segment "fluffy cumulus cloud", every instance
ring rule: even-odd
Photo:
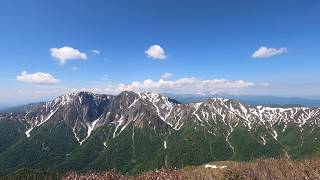
[[[164,50],[161,46],[157,45],[153,45],[149,47],[148,50],[145,51],[145,52],[149,58],[158,59],[166,59],[167,57]]]
[[[73,49],[75,48],[64,46],[66,47],[58,48],[52,48],[50,49],[51,53],[51,56],[59,60],[60,64],[63,65],[69,60],[85,60],[87,59],[87,55],[86,54],[81,52],[77,49]]]
[[[167,79],[173,76],[173,74],[168,72],[164,73],[161,77],[161,79]]]
[[[246,88],[254,86],[254,83],[241,80],[232,81],[224,79],[220,79],[204,80],[192,77],[188,78],[182,78],[174,81],[161,79],[158,81],[154,81],[150,79],[145,80],[142,82],[135,81],[130,84],[119,84],[117,88],[116,87],[117,92],[125,91],[148,91],[163,92],[186,93],[199,93],[208,92],[213,93],[220,92],[235,91],[239,89]]]
[[[261,47],[253,53],[252,58],[266,58],[271,57],[277,55],[283,54],[288,52],[287,48],[283,47],[284,48],[275,49],[277,48],[270,48],[262,46],[263,47]]]
[[[38,72],[31,74],[25,71],[24,70],[21,74],[16,77],[17,80],[26,83],[34,84],[45,85],[54,84],[59,83],[60,80],[55,78],[50,74],[48,73]]]

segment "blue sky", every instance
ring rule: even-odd
[[[31,0],[26,1],[4,0],[0,2],[0,65],[2,69],[0,73],[0,104],[27,102],[49,99],[67,92],[85,90],[101,93],[117,93],[123,90],[132,90],[139,91],[146,90],[177,93],[213,93],[222,92],[257,95],[298,96],[320,96],[320,1],[298,0],[269,1],[249,0],[240,2],[228,0],[214,1],[180,1],[164,0],[160,1],[144,0],[135,1],[123,0],[80,0],[45,0],[41,1]],[[60,56],[52,55],[53,47]],[[147,49],[158,46],[147,54]],[[63,51],[64,46],[70,48],[68,52]],[[64,63],[60,63],[62,57],[67,58]],[[97,49],[100,53],[95,53],[91,51]],[[160,77],[167,72],[167,77]],[[256,52],[258,56],[252,56]]]

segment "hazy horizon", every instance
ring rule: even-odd
[[[270,97],[279,98],[294,99],[298,99],[316,101],[320,101],[320,96],[280,96],[268,95],[260,94],[262,95],[244,94],[231,94],[225,93],[205,94],[201,94],[181,93],[167,93],[163,92],[165,93],[159,93],[170,97],[188,96],[199,97],[207,97],[214,96],[223,97],[224,95],[234,97],[263,97],[267,98]],[[35,103],[44,102],[48,102],[57,98],[60,96],[67,94],[76,93],[81,92],[79,91],[77,92],[69,92],[55,96],[43,98],[29,100],[21,101],[15,101],[5,102],[1,104],[0,105],[0,110],[17,106],[25,105]],[[98,94],[117,95],[122,92],[117,93],[113,94],[107,93],[95,93]],[[86,92],[91,92],[89,91],[83,91]]]

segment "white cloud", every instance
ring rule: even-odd
[[[101,53],[101,51],[96,49],[90,51],[95,55],[97,55]]]
[[[278,49],[274,48],[270,48],[262,46],[260,48],[253,53],[252,58],[266,58],[271,57],[277,55],[283,54],[288,52],[287,48],[283,47]]]
[[[17,80],[25,83],[36,84],[44,85],[49,84],[55,84],[60,82],[60,80],[55,78],[50,74],[49,73],[37,72],[33,74],[30,74],[25,71],[24,70],[21,74],[16,77]]]
[[[21,89],[13,89],[9,87],[3,87],[7,89],[0,89],[0,101],[5,102],[17,102],[24,103],[29,102],[46,101],[67,93],[85,91],[96,93],[111,94],[117,94],[125,90],[138,92],[145,91],[151,91],[161,93],[193,94],[223,93],[222,92],[234,94],[257,90],[263,90],[267,87],[264,84],[254,83],[242,80],[238,80],[232,81],[224,79],[214,79],[204,80],[192,77],[188,78],[183,78],[172,81],[162,79],[155,81],[148,79],[140,82],[136,81],[126,84],[115,84],[101,80],[102,81],[96,83],[82,82],[81,87],[75,86],[38,86],[37,88],[31,87],[25,87]],[[19,81],[38,84],[52,84],[60,82],[47,73],[40,73],[28,74],[27,72],[23,72],[22,74],[16,77]],[[44,80],[39,80],[42,75]]]
[[[161,77],[161,79],[167,79],[173,76],[173,74],[168,72],[164,73]]]
[[[161,46],[157,45],[153,45],[149,47],[148,50],[145,51],[145,52],[149,58],[158,59],[166,59],[167,57],[165,53],[163,48]]]
[[[87,59],[87,55],[85,53],[81,53],[78,49],[73,49],[75,48],[64,46],[66,47],[58,48],[52,48],[50,49],[51,53],[51,56],[59,60],[60,64],[63,65],[69,60],[85,60]]]
[[[197,93],[210,92],[212,93],[228,91],[235,91],[239,89],[246,88],[256,85],[254,83],[241,80],[232,81],[224,79],[201,80],[197,78],[192,77],[190,78],[183,78],[173,81],[160,79],[159,81],[154,81],[150,79],[145,80],[141,82],[136,81],[126,85],[124,84],[119,84],[117,88],[116,87],[117,92],[126,91],[153,91],[157,92],[192,93]]]
[[[135,81],[131,83],[125,84],[122,83],[118,84],[110,84],[103,82],[94,82],[95,86],[91,86],[75,88],[66,88],[65,92],[66,91],[71,91],[75,92],[82,91],[88,91],[96,93],[113,94],[117,94],[123,91],[134,91],[136,92],[149,91],[161,93],[170,93],[187,94],[216,93],[223,92],[232,93],[236,93],[242,89],[246,89],[257,86],[261,86],[261,85],[246,81],[242,80],[238,80],[232,81],[224,79],[218,79],[204,80],[192,77],[188,78],[183,78],[176,80],[165,80],[161,79],[157,81],[147,79],[141,82]]]

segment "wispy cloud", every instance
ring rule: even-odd
[[[91,53],[95,55],[97,55],[101,54],[101,51],[96,49],[92,49],[94,50],[91,50]]]
[[[161,79],[167,79],[173,76],[173,74],[168,72],[164,73],[161,77]]]
[[[65,46],[66,47],[58,48],[52,48],[50,49],[51,53],[51,56],[59,60],[60,64],[63,65],[69,60],[85,60],[87,59],[87,55],[86,54],[81,52],[77,49],[75,49],[71,47]]]
[[[110,80],[110,78],[108,74],[104,74],[101,79],[102,81],[106,81]]]
[[[56,84],[60,82],[60,80],[55,78],[50,74],[48,73],[38,72],[31,74],[30,74],[25,71],[24,70],[21,74],[16,77],[17,80],[21,82],[33,84],[45,85]]]
[[[287,48],[283,47],[278,49],[274,48],[270,48],[262,46],[263,47],[261,47],[252,54],[252,58],[266,58],[271,57],[277,55],[283,54],[288,52]]]
[[[148,50],[145,51],[145,52],[149,58],[157,59],[161,59],[162,60],[167,58],[167,54],[166,56],[164,49],[161,46],[157,45],[153,45],[149,47]]]

